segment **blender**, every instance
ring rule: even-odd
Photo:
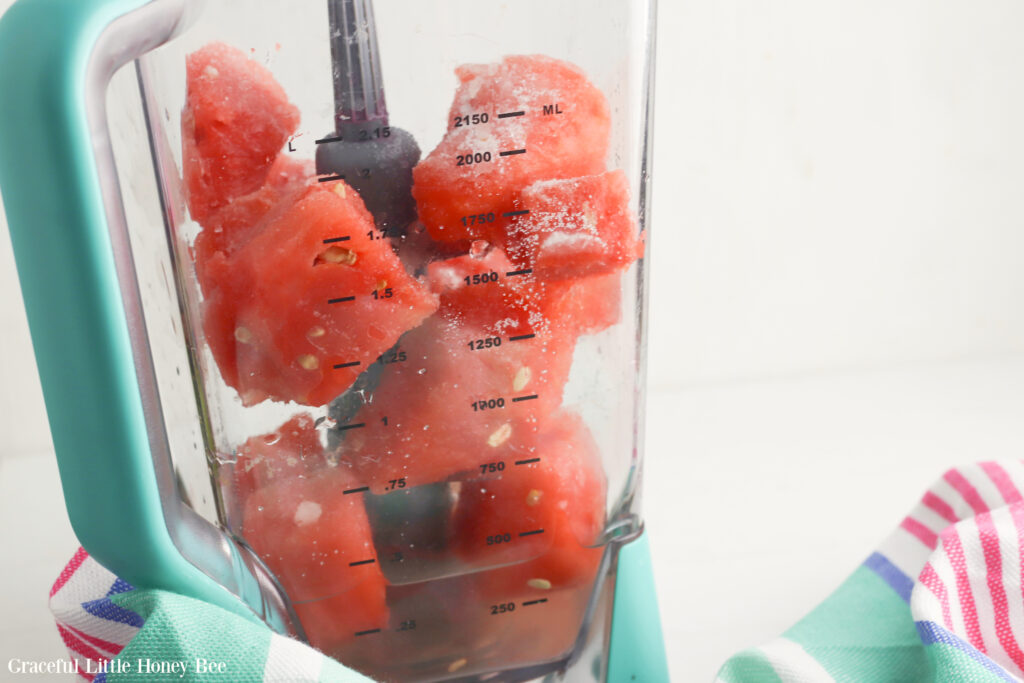
[[[652,2],[312,0],[290,3],[268,0],[20,0],[0,21],[0,180],[70,519],[83,548],[132,585],[170,590],[209,602],[307,642],[350,667],[381,681],[489,680],[662,681],[667,673],[640,506],[654,6]]]

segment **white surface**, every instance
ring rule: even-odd
[[[677,2],[662,0],[660,22],[652,293],[647,508],[674,680],[708,680],[726,655],[779,633],[837,584],[900,517],[928,482],[951,464],[978,458],[1017,457],[1024,447],[1024,361],[1005,354],[1024,352],[1024,206],[1019,188],[1024,184],[1024,82],[1018,76],[1024,55],[1019,33],[1024,6],[1009,0],[893,3],[828,0]],[[5,548],[0,596],[0,666],[11,656],[59,656],[62,650],[45,608],[46,589],[74,548],[62,510],[44,414],[7,239],[0,236],[0,547]]]

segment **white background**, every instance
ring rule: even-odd
[[[674,681],[709,680],[727,655],[781,632],[849,573],[935,476],[957,461],[1019,456],[1024,446],[1024,44],[1024,5],[1006,0],[927,2],[809,0],[682,2],[663,0],[660,10],[653,218],[647,509]],[[45,609],[46,590],[75,545],[62,511],[46,421],[8,240],[0,237],[0,547],[6,548],[0,570],[0,665],[9,657],[56,656],[61,647]]]

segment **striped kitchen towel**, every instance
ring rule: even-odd
[[[163,591],[135,589],[98,564],[80,548],[52,586],[49,605],[56,619],[58,631],[70,654],[66,671],[94,683],[183,681],[229,683],[253,681],[309,683],[371,683],[369,679],[352,671],[302,643],[273,633],[267,628],[200,601]]]
[[[988,682],[986,681],[1024,681],[1024,461],[982,463],[949,470],[931,487],[900,525],[830,597],[779,638],[729,659],[717,675],[719,683],[741,683],[854,681],[868,683],[898,681]]]

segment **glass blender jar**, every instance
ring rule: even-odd
[[[22,0],[0,22],[0,146],[34,150],[0,159],[0,179],[72,525],[88,552],[135,586],[170,589],[261,620],[377,680],[667,680],[640,510],[653,9],[653,2],[316,0],[282,1],[97,0],[77,3]]]

